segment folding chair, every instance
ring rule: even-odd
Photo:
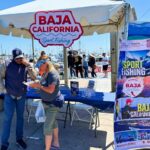
[[[92,128],[92,124],[95,124],[96,127],[98,123],[98,127],[99,125],[100,124],[99,121],[98,113],[93,112],[95,111],[94,107],[86,104],[80,103],[75,103],[73,106],[72,111],[73,109],[71,123],[72,126],[73,122],[75,119],[81,121],[89,122],[89,129]],[[91,97],[92,96],[96,93],[94,91],[95,81],[93,80],[89,80],[88,84],[87,89],[86,88],[84,92],[83,90],[83,96]],[[87,112],[88,113],[84,115],[86,116],[81,117],[81,113],[80,115],[79,111],[83,112],[81,111],[83,111]],[[88,115],[90,115],[90,119],[89,120],[85,119],[85,117],[86,119]],[[96,120],[95,118],[96,116]]]
[[[71,125],[72,125],[74,120],[82,121],[85,122],[89,122],[89,129],[93,128],[92,127],[93,122],[94,124],[94,108],[92,106],[80,103],[76,103],[72,105],[72,112]],[[83,112],[84,110],[86,114],[83,115]],[[80,114],[81,112],[82,114],[82,115]]]
[[[35,114],[35,110],[37,110],[34,108],[37,108],[38,104],[41,100],[42,99],[29,99],[28,98],[27,105],[28,118],[27,119],[28,123],[29,123],[31,116],[32,118]]]

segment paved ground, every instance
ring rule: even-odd
[[[66,128],[63,127],[63,121],[58,121],[60,130],[59,132],[60,138],[61,150],[113,150],[113,143],[112,145],[113,139],[113,110],[108,110],[104,112],[99,112],[100,123],[100,127],[98,127],[97,132],[97,138],[95,138],[94,134],[94,130],[88,128],[88,124],[86,123],[75,121],[71,127],[70,123],[68,119],[67,124]],[[44,150],[44,141],[42,131],[43,124],[37,124],[34,117],[31,117],[29,124],[27,121],[27,113],[25,113],[25,128],[24,132],[25,136],[25,139],[28,145],[28,146],[27,150],[35,150],[33,149],[40,150]],[[110,77],[109,79],[103,78],[99,79],[93,79],[96,80],[96,86],[97,90],[102,91],[110,91]],[[12,123],[12,125],[10,139],[10,145],[9,150],[19,150],[15,143],[15,116]],[[80,83],[80,87],[85,87],[88,81],[82,79],[78,79]],[[0,112],[0,135],[1,137],[2,128],[3,112]],[[59,113],[58,118],[64,118],[64,114]],[[32,137],[36,137],[38,139],[32,139]],[[65,107],[64,107],[62,111],[65,111]],[[79,113],[83,113],[85,112],[81,112]]]
[[[105,150],[105,149],[109,150],[113,150],[113,146],[111,144],[113,140],[113,115],[112,110],[110,110],[112,111],[99,113],[100,121],[100,126],[97,130],[97,138],[95,138],[94,130],[88,128],[88,124],[83,122],[74,121],[72,126],[70,126],[69,120],[68,120],[66,128],[63,127],[63,121],[58,120],[59,126],[60,132],[59,130],[61,149],[64,150]],[[43,125],[41,124],[37,124],[33,116],[28,124],[27,119],[27,114],[25,117],[25,128],[24,132],[25,136],[25,139],[28,145],[28,149],[26,150],[35,150],[33,149],[40,150],[44,150],[44,143],[42,131]],[[9,150],[19,150],[15,143],[15,117],[12,124],[10,140],[10,146]],[[1,112],[0,115],[0,134],[1,136],[2,128],[3,112]],[[35,137],[38,139],[31,139],[27,137]]]
[[[97,77],[95,78],[89,78],[83,79],[85,78],[79,78],[69,79],[68,83],[69,83],[70,86],[70,81],[79,81],[79,86],[80,88],[85,87],[87,87],[89,79],[90,80],[94,80],[95,82],[95,89],[96,91],[109,92],[111,91],[111,75],[109,71],[108,76],[108,78],[103,78],[104,74],[102,73],[97,74]],[[61,83],[64,84],[64,80],[61,80]]]

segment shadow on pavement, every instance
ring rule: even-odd
[[[92,130],[88,129],[88,125],[87,123],[79,122],[74,122],[74,123],[71,127],[69,123],[67,125],[65,129],[63,126],[63,121],[58,121],[59,125],[59,130],[60,140],[61,150],[90,150],[90,147],[105,149],[106,143],[107,132],[105,131],[98,130],[97,133],[97,138],[95,138],[94,134],[94,130]],[[34,117],[33,116],[28,124],[27,119],[27,115],[25,118],[24,135],[25,141],[26,141],[28,146],[27,150],[35,150],[33,149],[40,150],[44,150],[44,143],[43,128],[43,124],[37,124]],[[12,123],[11,132],[11,133],[9,141],[10,143],[9,150],[19,150],[15,143],[15,129],[16,125],[15,124],[16,119],[15,116]],[[0,136],[2,132],[2,124],[3,118],[3,114],[1,111],[0,116]]]

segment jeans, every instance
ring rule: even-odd
[[[96,75],[94,67],[92,67],[91,77],[92,75],[92,77],[96,77],[98,75]]]
[[[74,76],[76,76],[74,68],[70,66],[70,76],[72,77],[74,73]]]
[[[76,77],[78,77],[78,72],[80,72],[80,75],[82,79],[83,77],[83,70],[82,66],[76,66]]]
[[[12,98],[10,95],[6,94],[4,100],[4,115],[3,128],[2,132],[1,141],[2,145],[4,145],[8,146],[9,144],[8,140],[10,135],[10,131],[13,115],[16,108],[16,113],[17,117],[16,122],[17,120],[16,127],[16,140],[24,138],[23,137],[23,132],[24,116],[25,100],[25,96],[21,97],[21,99],[17,100]]]
[[[83,66],[84,70],[84,76],[85,78],[88,77],[88,66]]]

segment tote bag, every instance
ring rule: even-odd
[[[37,110],[36,108],[35,116],[37,123],[40,123],[45,122],[46,119],[45,112],[42,102],[39,102],[38,105]]]

